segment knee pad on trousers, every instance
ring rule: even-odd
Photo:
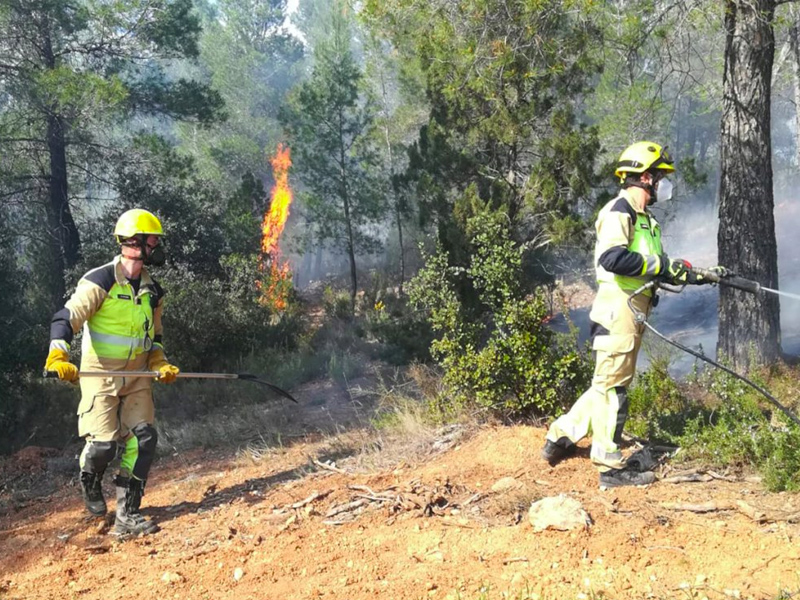
[[[137,479],[143,480],[147,479],[151,465],[154,459],[158,436],[157,430],[151,424],[143,423],[133,428],[132,431],[137,440],[138,450],[138,455],[134,464],[132,472]]]
[[[80,466],[82,471],[93,473],[103,473],[107,467],[117,455],[117,443],[113,441],[87,441],[80,456]]]

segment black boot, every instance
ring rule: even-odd
[[[600,488],[603,489],[625,486],[639,486],[648,485],[654,482],[656,478],[654,473],[649,471],[644,472],[640,472],[630,469],[612,469],[600,474]]]
[[[555,443],[547,439],[543,448],[540,453],[541,458],[547,462],[550,466],[554,466],[559,462],[564,459],[574,455],[576,451],[576,445],[565,437],[562,437]]]
[[[145,518],[139,511],[141,501],[144,491],[144,481],[132,478],[128,479],[120,475],[115,478],[117,503],[114,535],[145,535],[158,531],[158,526],[153,522]]]
[[[82,493],[86,508],[92,515],[99,516],[105,515],[107,511],[107,506],[102,493],[102,482],[103,472],[97,473],[92,473],[85,471],[81,471],[80,476],[80,481]]]

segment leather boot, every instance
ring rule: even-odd
[[[575,455],[577,448],[575,444],[571,442],[568,438],[562,437],[555,443],[547,439],[540,453],[540,457],[552,467],[564,459]]]
[[[107,506],[102,491],[102,482],[103,472],[97,473],[92,473],[85,471],[81,471],[80,476],[80,482],[83,500],[87,509],[92,515],[99,516],[105,515],[107,511]]]
[[[152,521],[145,518],[140,512],[140,505],[144,490],[144,481],[133,478],[129,479],[118,475],[115,480],[116,486],[116,514],[114,534],[122,536],[127,535],[146,535],[158,531],[158,526]]]

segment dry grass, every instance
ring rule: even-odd
[[[229,406],[189,420],[178,419],[174,420],[166,418],[159,421],[160,443],[177,452],[198,447],[207,448],[221,446],[250,446],[257,443],[262,447],[282,447],[282,423],[286,420],[280,416],[284,408],[273,405],[255,404],[245,405]]]

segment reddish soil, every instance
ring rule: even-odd
[[[145,513],[159,522],[162,531],[148,537],[121,541],[107,534],[104,521],[87,521],[73,477],[55,474],[60,487],[31,501],[8,499],[0,523],[0,598],[7,599],[199,599],[422,598],[775,598],[783,590],[800,590],[800,527],[785,522],[759,523],[736,509],[701,514],[666,509],[663,503],[744,502],[764,512],[800,510],[800,497],[765,493],[759,483],[744,479],[675,484],[660,482],[647,488],[599,491],[587,449],[552,469],[536,458],[545,431],[540,427],[485,427],[412,465],[404,461],[380,472],[345,474],[312,466],[309,457],[325,457],[348,448],[352,455],[335,463],[339,470],[363,470],[366,433],[354,431],[337,438],[309,437],[255,461],[230,453],[196,451],[159,460],[144,499]],[[524,513],[532,500],[563,493],[580,501],[595,523],[585,530],[534,532]],[[347,513],[325,517],[331,507],[394,487],[390,493],[406,493],[403,506],[368,501],[351,523],[331,524],[346,519]],[[413,506],[411,488],[447,498],[426,512]],[[21,464],[25,474],[44,467],[29,450]],[[495,483],[509,476],[517,481],[504,491],[491,491]],[[14,459],[5,463],[2,477],[11,482]],[[317,493],[323,496],[296,509],[290,507]]]

